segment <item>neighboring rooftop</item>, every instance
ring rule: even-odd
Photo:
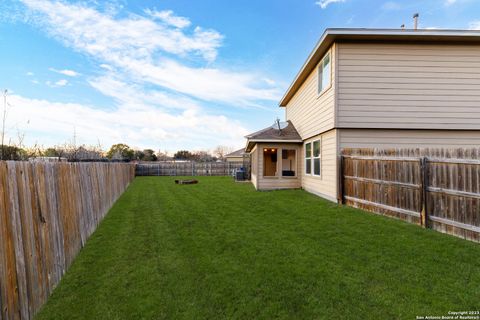
[[[407,42],[444,43],[448,42],[473,43],[480,43],[480,31],[476,30],[449,30],[427,29],[379,29],[351,28],[333,28],[331,29],[326,29],[324,33],[302,67],[292,83],[282,98],[279,104],[282,107],[286,106],[295,93],[315,67],[326,52],[334,42],[341,41],[367,41],[376,42],[380,41],[391,42]]]
[[[227,157],[242,157],[245,153],[244,148],[240,149],[226,155],[224,156]]]
[[[301,143],[303,140],[290,120],[286,122],[287,126],[280,130],[274,126],[270,126],[266,128],[246,136],[247,140],[247,146],[245,150],[248,153],[256,142],[274,142]]]

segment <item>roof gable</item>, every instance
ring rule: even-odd
[[[436,29],[432,30],[417,29],[419,30],[403,29],[369,29],[359,28],[355,29],[343,28],[337,28],[333,29],[326,29],[324,33],[282,98],[279,104],[282,107],[286,106],[290,100],[313,70],[326,52],[334,42],[349,41],[365,41],[400,42],[447,43],[480,43],[480,31],[476,30],[440,30]]]

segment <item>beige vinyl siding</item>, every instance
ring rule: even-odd
[[[251,181],[255,188],[258,189],[258,150],[257,146],[254,146],[250,153],[251,165]]]
[[[433,148],[437,147],[460,148],[480,147],[480,131],[462,131],[430,130],[409,130],[363,129],[339,129],[339,142],[340,148]]]
[[[321,141],[321,176],[314,176],[305,174],[305,162],[304,151],[302,151],[302,188],[309,192],[313,193],[333,201],[336,201],[337,193],[337,137],[336,130],[331,130],[323,134],[316,136],[304,141],[303,150],[305,147],[305,143],[311,142],[320,139]]]
[[[280,189],[301,188],[301,154],[302,150],[301,145],[297,144],[271,144],[266,143],[262,144],[257,144],[257,166],[256,164],[257,169],[256,182],[258,190],[268,190]],[[278,148],[277,165],[279,167],[281,160],[281,155],[282,149],[295,149],[297,157],[296,166],[296,177],[264,177],[263,174],[263,148]]]
[[[302,139],[305,139],[331,129],[334,127],[334,113],[335,91],[335,76],[336,62],[335,45],[330,49],[331,65],[331,87],[318,96],[318,66],[315,68],[289,102],[286,107],[286,120],[291,120],[295,126]]]
[[[338,76],[337,127],[352,128],[462,129],[480,129],[480,46],[456,44],[452,45],[422,44],[338,43]]]

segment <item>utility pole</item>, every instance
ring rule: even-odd
[[[7,94],[8,92],[5,88],[4,93],[4,101],[3,114],[2,123],[1,142],[1,160],[4,160],[5,156],[4,155],[4,147],[5,129],[6,118],[7,108]]]

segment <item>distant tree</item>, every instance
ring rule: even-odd
[[[134,159],[134,150],[131,149],[128,145],[120,143],[121,144],[117,144],[113,145],[107,153],[107,157],[110,159],[117,160],[130,160]]]
[[[143,160],[146,161],[157,161],[157,156],[154,151],[155,150],[150,149],[147,149],[143,150],[144,157]]]
[[[217,159],[224,160],[225,156],[226,155],[232,152],[233,152],[233,150],[232,148],[227,146],[219,145],[213,150],[213,154],[219,158]]]
[[[168,155],[167,151],[162,152],[160,149],[156,154],[157,156],[157,160],[160,161],[167,161],[172,159],[172,157]]]
[[[190,151],[184,150],[179,150],[181,151],[177,151],[174,155],[174,159],[179,160],[193,160],[193,155]]]
[[[45,149],[42,154],[45,157],[60,157],[60,152],[55,148],[51,147],[46,149]]]
[[[4,145],[2,149],[2,159],[5,160],[16,160],[14,161],[22,160],[26,160],[28,159],[28,155],[27,151],[21,148],[15,146],[9,145]]]
[[[134,155],[134,159],[137,160],[143,161],[145,157],[145,153],[143,151],[139,150],[135,150]]]
[[[197,152],[193,152],[193,158],[195,161],[204,162],[214,161],[217,159],[209,153],[205,151],[195,151]]]

